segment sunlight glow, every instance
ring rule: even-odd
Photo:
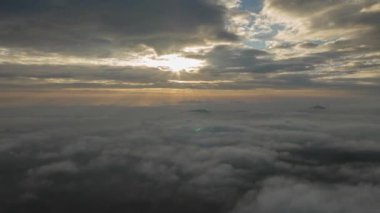
[[[11,49],[0,47],[0,64],[7,63],[29,65],[71,65],[94,66],[126,67],[130,66],[133,67],[143,67],[156,68],[165,71],[170,71],[176,73],[183,71],[186,72],[195,72],[207,65],[205,61],[198,59],[185,57],[180,54],[171,54],[159,56],[154,50],[148,50],[151,52],[139,52],[136,54],[127,55],[123,57],[107,58],[88,58],[72,56],[67,56],[54,53],[41,53],[37,55],[26,53]]]
[[[187,80],[189,81],[175,80],[169,80],[168,82],[172,83],[183,84],[217,84],[228,83],[232,83],[235,81],[225,80],[220,80],[204,81],[200,80],[196,81],[191,81]]]
[[[147,58],[143,60],[143,64],[148,67],[154,67],[165,71],[178,72],[183,71],[190,72],[199,70],[201,67],[205,66],[205,62],[201,60],[183,57],[179,55],[175,54],[171,54],[169,55],[165,55],[154,58]]]

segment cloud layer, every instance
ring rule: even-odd
[[[149,83],[151,87],[185,87],[192,84],[172,84],[173,80],[180,82],[209,81],[218,82],[218,88],[291,87],[338,87],[353,90],[362,88],[377,90],[379,83],[379,29],[380,7],[378,1],[368,0],[353,1],[349,0],[313,1],[285,0],[254,0],[231,1],[219,0],[162,0],[153,2],[144,0],[112,0],[107,2],[95,0],[74,1],[70,0],[40,0],[31,2],[24,0],[5,0],[0,9],[0,76],[1,84],[11,88],[38,83],[39,87],[43,84],[45,88],[54,87],[109,87],[110,79],[118,79],[111,83],[113,87],[126,88]],[[157,74],[164,71],[180,72],[181,76]],[[62,83],[68,81],[81,82],[75,85]],[[46,72],[45,78],[37,75],[42,71]],[[14,82],[10,84],[2,83],[7,81]],[[97,74],[105,71],[106,75]],[[128,76],[140,76],[136,78]]]
[[[161,50],[173,48],[177,45],[182,46],[187,43],[200,42],[206,39],[226,40],[237,39],[234,35],[224,30],[224,18],[226,9],[223,4],[217,4],[217,1],[205,0],[197,0],[193,1],[185,0],[174,1],[170,0],[152,1],[130,0],[126,1],[116,0],[109,1],[87,0],[82,1],[62,0],[55,1],[47,0],[40,0],[32,2],[23,0],[7,0],[2,3],[1,12],[2,20],[0,24],[1,34],[0,33],[1,46],[40,49],[44,51],[61,52],[73,54],[89,54],[104,55],[120,47],[126,47],[141,44],[149,45]]]
[[[2,108],[0,131],[0,161],[2,189],[0,193],[1,210],[5,212],[123,212],[128,211],[151,212],[264,212],[268,213],[285,212],[376,212],[379,207],[379,138],[379,103],[362,99],[355,104],[350,100],[319,99],[320,103],[326,104],[327,109],[312,108],[317,99],[245,103],[188,103],[174,107],[116,107],[108,106],[26,107]]]

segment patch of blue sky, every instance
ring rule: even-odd
[[[263,40],[248,40],[244,42],[245,45],[255,49],[259,49],[261,50],[266,49],[266,45],[267,46],[265,41]]]
[[[262,0],[242,0],[240,7],[242,10],[246,10],[251,11],[257,13],[261,11],[263,6],[263,4]]]

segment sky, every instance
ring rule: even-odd
[[[380,208],[380,3],[376,0],[0,0],[0,212],[13,213],[162,213],[377,213]]]
[[[75,1],[71,0],[3,0],[0,7],[0,86],[2,90],[17,91],[45,90],[52,91],[71,89],[144,89],[148,88],[173,89],[196,89],[245,90],[264,89],[279,90],[310,89],[345,90],[349,92],[363,91],[368,94],[376,94],[379,86],[379,33],[380,3],[375,0],[313,0],[309,1],[293,0],[163,0],[156,1],[140,0],[112,0],[108,1],[90,0]]]

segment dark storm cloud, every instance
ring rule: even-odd
[[[0,210],[7,212],[103,212],[107,211],[120,212],[130,211],[149,212],[282,212],[356,212],[360,206],[361,212],[372,213],[379,208],[379,143],[379,104],[371,99],[350,100],[312,99],[248,104],[240,103],[191,103],[174,107],[135,108],[121,107],[75,107],[26,107],[2,108],[0,130],[0,161],[2,189],[0,193]],[[326,110],[316,110],[312,108],[316,101],[326,106]],[[208,109],[211,113],[197,114],[189,112],[194,109]]]
[[[236,36],[224,30],[225,13],[226,9],[215,1],[203,0],[163,0],[159,1],[137,0],[114,0],[110,1],[90,0],[75,1],[71,0],[39,0],[31,2],[26,0],[5,0],[0,3],[0,46],[30,48],[46,51],[59,52],[68,52],[72,54],[87,54],[103,56],[109,54],[115,49],[142,44],[153,46],[158,50],[166,50],[191,43],[200,43],[204,40],[237,40]]]

